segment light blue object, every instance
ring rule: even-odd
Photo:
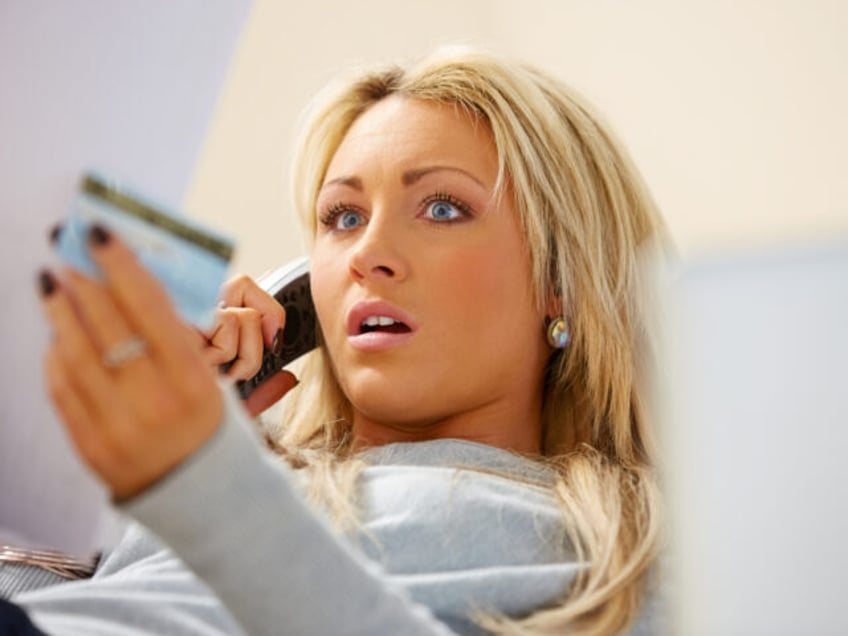
[[[102,278],[102,274],[90,255],[87,237],[91,225],[96,223],[110,230],[128,244],[142,263],[163,285],[180,315],[187,321],[201,328],[210,325],[219,294],[233,251],[233,242],[228,238],[125,188],[94,175],[88,175],[83,181],[69,217],[63,225],[57,244],[57,250],[62,259],[74,268],[93,277]]]

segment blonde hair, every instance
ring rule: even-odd
[[[639,289],[638,256],[640,246],[663,232],[655,206],[639,175],[619,143],[575,91],[538,70],[474,49],[443,50],[406,70],[396,67],[364,73],[323,93],[312,107],[294,160],[293,187],[295,206],[311,236],[315,230],[315,202],[329,163],[351,124],[373,104],[391,95],[455,105],[478,117],[491,130],[499,160],[498,193],[513,195],[530,250],[537,303],[544,303],[552,294],[561,301],[561,312],[568,321],[571,340],[565,353],[552,354],[546,373],[543,413],[543,461],[554,467],[558,476],[554,490],[578,557],[592,565],[564,591],[561,603],[521,619],[481,618],[487,628],[504,633],[538,634],[569,633],[613,633],[625,629],[640,612],[660,542],[660,502],[652,459],[654,448],[640,378],[645,329]],[[322,454],[345,458],[352,410],[333,373],[323,346],[301,366],[302,386],[289,398],[278,440],[280,446],[313,456]]]

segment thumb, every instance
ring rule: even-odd
[[[297,385],[299,381],[294,374],[287,371],[280,371],[263,382],[257,387],[243,403],[251,417],[255,417],[270,407],[282,398],[286,393]]]

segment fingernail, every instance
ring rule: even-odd
[[[281,328],[279,328],[276,333],[272,342],[271,353],[276,356],[279,356],[282,351],[284,343],[283,340],[284,330]]]
[[[40,290],[43,297],[49,297],[55,290],[57,286],[57,281],[50,271],[45,269],[40,271],[38,277]]]
[[[49,230],[49,239],[51,244],[54,245],[58,242],[60,236],[63,228],[63,223],[57,223]]]
[[[97,246],[102,246],[108,243],[111,238],[111,233],[106,228],[99,224],[96,223],[91,225],[88,238],[91,243]]]

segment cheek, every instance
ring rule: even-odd
[[[466,248],[457,253],[440,259],[438,280],[442,281],[444,294],[439,294],[447,308],[470,329],[478,330],[482,333],[507,328],[527,327],[526,323],[534,314],[529,269],[520,247],[511,246],[507,249],[497,249],[489,244],[471,249]]]

